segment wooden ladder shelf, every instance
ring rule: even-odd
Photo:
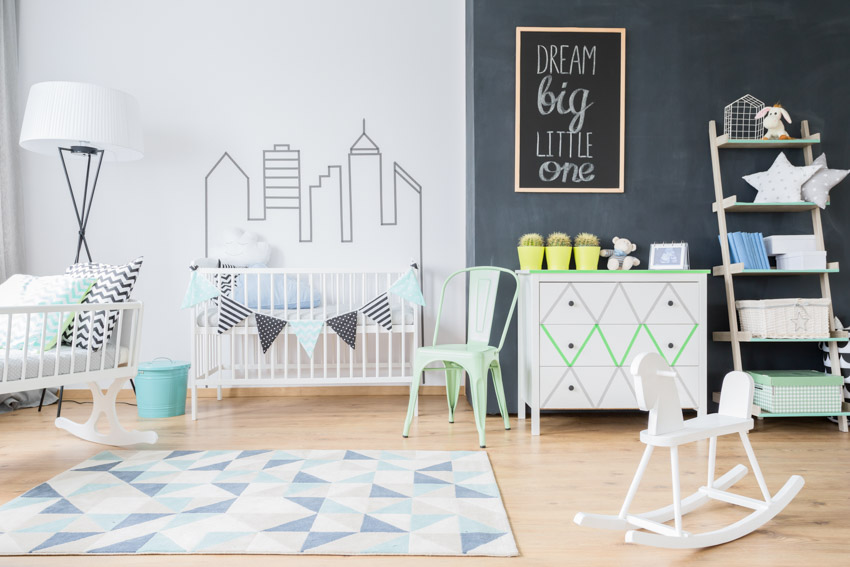
[[[836,329],[831,299],[829,274],[838,271],[838,263],[830,263],[825,270],[744,270],[742,264],[732,264],[729,248],[726,213],[810,212],[817,250],[825,251],[821,211],[817,204],[806,202],[784,203],[740,203],[735,196],[724,196],[722,184],[719,149],[761,149],[800,148],[803,152],[805,164],[810,166],[813,162],[812,145],[820,143],[820,134],[810,134],[808,121],[801,121],[801,139],[787,140],[761,140],[729,141],[726,135],[718,136],[715,121],[709,121],[709,136],[715,195],[715,201],[711,207],[716,214],[720,238],[722,265],[714,267],[713,274],[724,278],[730,331],[714,333],[714,340],[728,342],[731,346],[734,370],[742,371],[741,342],[798,342],[802,339],[754,339],[750,333],[739,331],[735,300],[734,279],[739,276],[816,275],[820,281],[821,297],[830,300],[829,313],[830,336],[817,339],[804,339],[813,342],[828,342],[832,374],[841,375],[838,341],[847,340],[847,333]],[[839,427],[842,432],[848,432],[847,417],[850,413],[850,407],[845,403],[839,416]],[[769,417],[768,413],[753,405],[753,414],[759,417]]]

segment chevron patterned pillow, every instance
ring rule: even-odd
[[[97,263],[86,263],[70,265],[66,270],[66,275],[77,277],[94,277],[98,279],[82,303],[121,303],[129,300],[144,258],[140,257],[125,265],[113,265]],[[118,319],[118,311],[97,311],[79,314],[76,320],[76,347],[88,349],[90,343],[93,350],[99,349],[107,342]],[[66,330],[63,336],[63,343],[71,344],[75,324],[71,324]]]

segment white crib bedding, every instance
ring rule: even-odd
[[[305,320],[330,318],[338,314],[344,314],[353,310],[351,307],[341,307],[332,304],[325,306],[315,307],[312,311],[308,308],[299,310],[291,309],[285,310],[281,308],[270,313],[268,309],[260,310],[260,313],[288,320]],[[393,325],[402,325],[402,314],[404,323],[408,325],[412,324],[414,320],[414,312],[413,307],[405,303],[404,307],[395,307],[391,309]],[[218,306],[212,306],[198,314],[196,321],[198,327],[218,327]],[[374,320],[361,315],[361,325],[371,326],[376,324]],[[250,327],[256,327],[256,319],[249,316],[247,320]]]
[[[26,357],[26,379],[36,378],[42,376],[54,376],[57,358],[57,348],[43,352],[43,370],[39,374],[40,358],[39,353],[30,349]],[[77,348],[73,349],[69,346],[62,346],[58,356],[59,366],[58,375],[70,374],[73,366],[73,373],[82,373],[86,371],[87,357],[86,349]],[[107,347],[96,351],[92,351],[89,369],[93,371],[112,368],[115,362],[115,348],[114,343],[110,343]],[[24,366],[24,350],[10,349],[8,362],[9,366],[7,382],[20,380]],[[126,347],[121,347],[119,353],[119,365],[127,363],[129,351]],[[5,371],[5,351],[3,348],[0,352],[0,381]],[[81,380],[85,382],[85,377],[81,375]]]

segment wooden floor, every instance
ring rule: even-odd
[[[836,426],[820,418],[766,420],[750,435],[771,491],[776,492],[791,474],[802,474],[807,484],[783,513],[756,533],[727,545],[700,551],[668,551],[623,544],[623,534],[576,527],[571,520],[578,510],[616,514],[643,449],[637,434],[645,425],[644,414],[596,414],[548,415],[542,418],[540,437],[530,437],[530,422],[512,419],[513,430],[504,432],[497,417],[488,418],[488,453],[497,478],[521,556],[514,558],[345,557],[321,556],[219,556],[29,557],[0,558],[0,565],[124,566],[147,565],[261,566],[268,565],[336,565],[381,567],[403,565],[558,565],[652,566],[705,564],[745,565],[844,564],[850,556],[850,436],[839,433]],[[470,408],[462,401],[455,425],[448,424],[444,397],[426,395],[421,403],[421,414],[406,440],[400,435],[407,399],[397,396],[339,397],[200,399],[200,421],[193,422],[187,417],[138,421],[133,406],[119,406],[125,425],[154,429],[160,434],[159,449],[438,449],[477,450],[477,440]],[[5,502],[104,449],[79,440],[52,426],[55,405],[39,415],[33,408],[0,416],[0,502]],[[669,459],[660,449],[655,455],[634,509],[657,508],[670,502]],[[695,532],[721,526],[746,515],[743,511],[714,502],[685,520],[685,528]],[[681,449],[683,494],[688,494],[704,481],[707,442]],[[718,473],[723,472],[746,459],[742,449],[731,440],[719,442]],[[62,414],[77,420],[87,414],[91,406],[67,403]],[[759,497],[756,483],[750,474],[738,485],[742,494]]]

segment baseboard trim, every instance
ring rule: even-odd
[[[329,386],[327,387],[270,387],[254,388],[242,387],[222,389],[222,398],[290,397],[360,396],[407,396],[410,388],[406,386]],[[91,392],[87,389],[65,389],[64,398],[69,400],[84,401],[91,401]],[[420,395],[445,395],[445,386],[439,385],[422,385],[419,389]],[[216,387],[198,388],[198,398],[214,398],[218,395]],[[118,393],[117,399],[124,401],[135,399],[132,390],[125,389]],[[461,395],[464,395],[465,388],[461,385]],[[187,398],[192,393],[187,392]]]

